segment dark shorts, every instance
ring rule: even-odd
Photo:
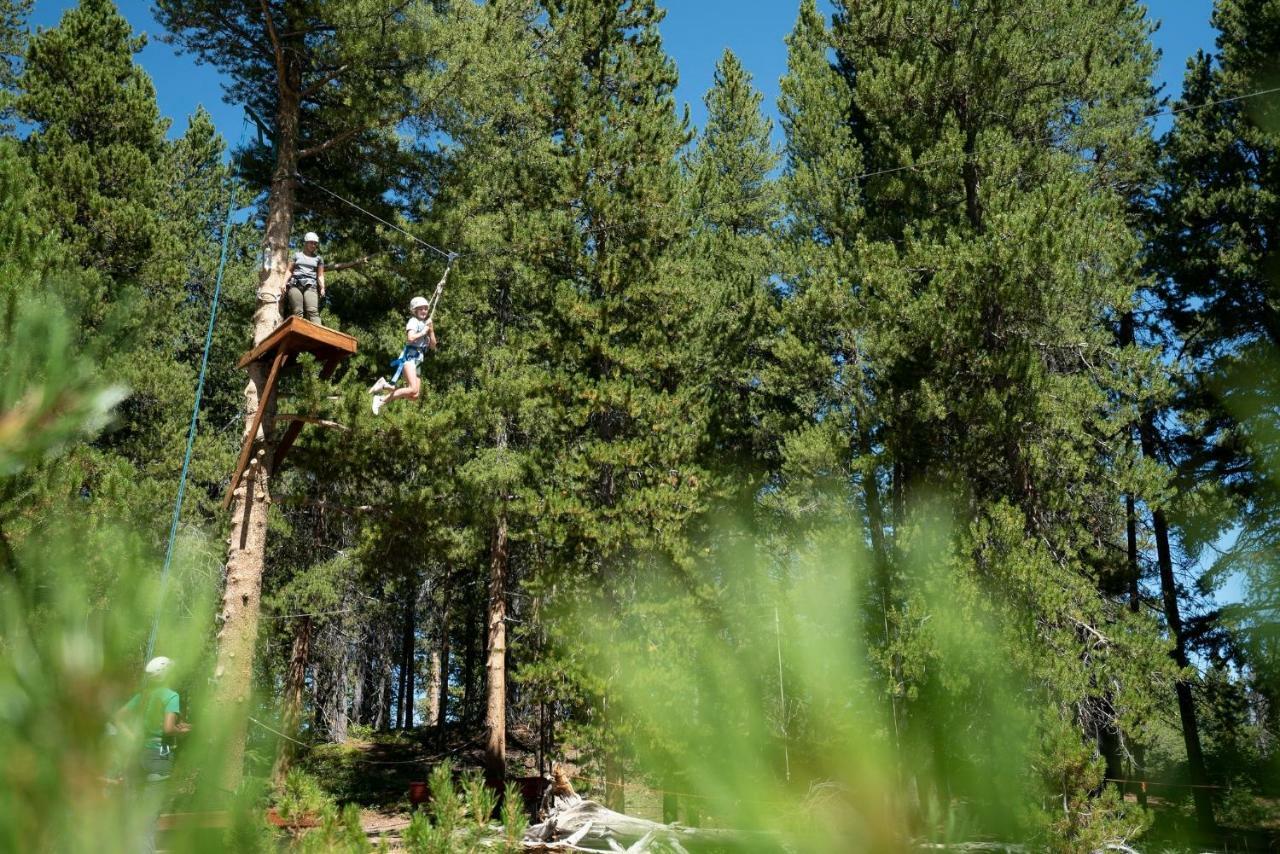
[[[173,754],[171,749],[166,746],[157,748],[153,747],[145,747],[139,759],[138,772],[139,778],[145,782],[158,782],[171,776],[173,765]]]

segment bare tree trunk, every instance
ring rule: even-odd
[[[437,742],[442,747],[446,741],[447,720],[449,704],[450,644],[452,595],[452,573],[447,578],[444,591],[440,619],[440,631],[438,656],[440,664],[440,679],[437,700]]]
[[[1203,756],[1191,686],[1185,678],[1178,678],[1175,687],[1191,779],[1194,786],[1192,790],[1199,825],[1204,834],[1209,835],[1216,833],[1208,776]],[[1174,577],[1167,519],[1162,508],[1154,507],[1152,513],[1165,618],[1174,644],[1172,655],[1179,668],[1186,669],[1189,665],[1185,636],[1181,618],[1175,577]],[[1153,417],[1149,412],[1144,418],[1140,427],[1140,437],[1144,456],[1155,460],[1156,450],[1156,430]]]
[[[441,664],[440,651],[438,647],[431,650],[429,654],[429,663],[427,695],[427,726],[440,726],[440,704]]]
[[[358,724],[365,724],[367,720],[366,707],[367,667],[367,658],[362,649],[357,648],[355,673],[353,675],[352,684],[351,717]]]
[[[488,626],[488,639],[486,723],[487,737],[484,758],[486,781],[495,788],[500,788],[505,780],[506,706],[505,654],[506,650],[506,581],[508,565],[508,533],[505,509],[501,509],[498,515],[491,539]],[[499,448],[506,446],[505,430],[500,429]]]
[[[401,647],[399,657],[399,666],[397,672],[396,704],[395,711],[395,728],[400,729],[404,728],[405,712],[406,686],[408,671],[406,661],[409,654],[408,625],[408,615],[406,611],[401,634]]]
[[[296,622],[288,673],[286,679],[282,717],[282,729],[289,736],[296,738],[301,710],[307,666],[309,661],[312,629],[312,618],[306,615]],[[273,780],[277,786],[283,783],[294,755],[293,742],[283,741],[279,746],[275,765],[273,769]]]
[[[400,726],[404,729],[412,728],[413,724],[414,680],[413,675],[415,659],[415,602],[412,596],[406,607],[401,660],[401,669]]]
[[[394,662],[390,651],[384,649],[385,654],[383,658],[385,665],[382,673],[379,690],[382,710],[381,717],[383,731],[390,731],[396,725],[392,715],[393,690],[391,682],[391,674]]]
[[[1141,602],[1140,586],[1141,574],[1138,556],[1136,503],[1133,493],[1126,493],[1126,525],[1129,595],[1129,610],[1136,614],[1140,610]],[[1137,780],[1136,795],[1139,805],[1145,808],[1147,804],[1147,797],[1145,775],[1145,745],[1135,743],[1130,746],[1130,752],[1133,759],[1133,777]]]
[[[241,780],[257,635],[274,451],[270,439],[274,419],[274,394],[264,396],[269,366],[260,362],[249,366],[249,380],[244,393],[245,425],[251,424],[260,406],[265,409],[258,434],[254,437],[249,466],[231,500],[231,527],[214,680],[213,704],[228,716],[227,740],[220,753],[224,766],[219,778],[222,789],[235,792]],[[278,301],[288,268],[288,244],[292,226],[300,113],[298,75],[295,68],[295,80],[278,80],[277,161],[269,194],[266,227],[267,258],[260,272],[257,307],[253,319],[253,343],[258,344],[276,328],[280,319]]]

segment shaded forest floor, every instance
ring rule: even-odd
[[[396,851],[403,830],[408,827],[414,808],[409,795],[410,783],[426,781],[432,768],[448,758],[458,773],[481,772],[483,767],[483,734],[452,726],[442,736],[433,727],[421,727],[392,733],[366,733],[340,744],[321,744],[304,751],[295,766],[313,776],[340,805],[355,803],[361,810],[361,825],[372,841],[382,838]],[[1156,821],[1144,836],[1131,842],[1135,850],[1146,852],[1214,851],[1222,852],[1280,852],[1280,799],[1256,799],[1248,825],[1224,815],[1219,839],[1187,847],[1193,832],[1193,812],[1189,801],[1151,796],[1147,801]],[[508,734],[508,779],[518,784],[522,778],[537,778],[539,771],[535,735],[517,729]],[[663,821],[662,792],[635,781],[627,785],[625,812],[636,817]],[[584,774],[572,751],[568,756],[544,757],[546,772],[553,761],[561,764],[581,795],[602,800],[599,782]],[[682,799],[678,807],[680,822],[716,826],[714,815],[690,814],[690,801]]]

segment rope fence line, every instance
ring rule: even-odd
[[[427,764],[433,761],[431,757],[426,757],[404,760],[383,760],[371,759],[358,756],[340,757],[345,761],[350,761],[359,764],[389,766],[423,764]],[[290,736],[268,725],[249,715],[248,720],[265,730],[296,745],[310,750],[316,746]]]
[[[1104,777],[1104,782],[1140,785],[1145,793],[1147,786],[1154,786],[1166,788],[1177,788],[1224,790],[1232,788],[1228,786],[1204,784],[1174,783],[1144,780]]]

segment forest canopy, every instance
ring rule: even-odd
[[[0,849],[138,851],[176,814],[219,815],[172,850],[367,850],[370,810],[404,817],[405,850],[522,850],[518,785],[560,769],[578,790],[615,811],[730,835],[748,850],[886,851],[987,841],[1053,851],[1268,849],[1280,834],[1280,266],[1280,5],[1262,0],[1215,0],[1216,47],[1189,60],[1180,92],[1157,91],[1155,23],[1140,1],[798,0],[774,122],[745,63],[725,50],[696,128],[676,105],[677,66],[663,46],[656,0],[154,0],[160,39],[221,73],[224,100],[246,110],[238,139],[224,138],[203,109],[171,128],[138,55],[145,43],[111,0],[78,0],[53,27],[29,29],[32,0],[0,0],[0,748]],[[435,802],[409,819],[411,782],[430,778]],[[271,831],[265,808],[283,824],[315,812],[317,830]]]

